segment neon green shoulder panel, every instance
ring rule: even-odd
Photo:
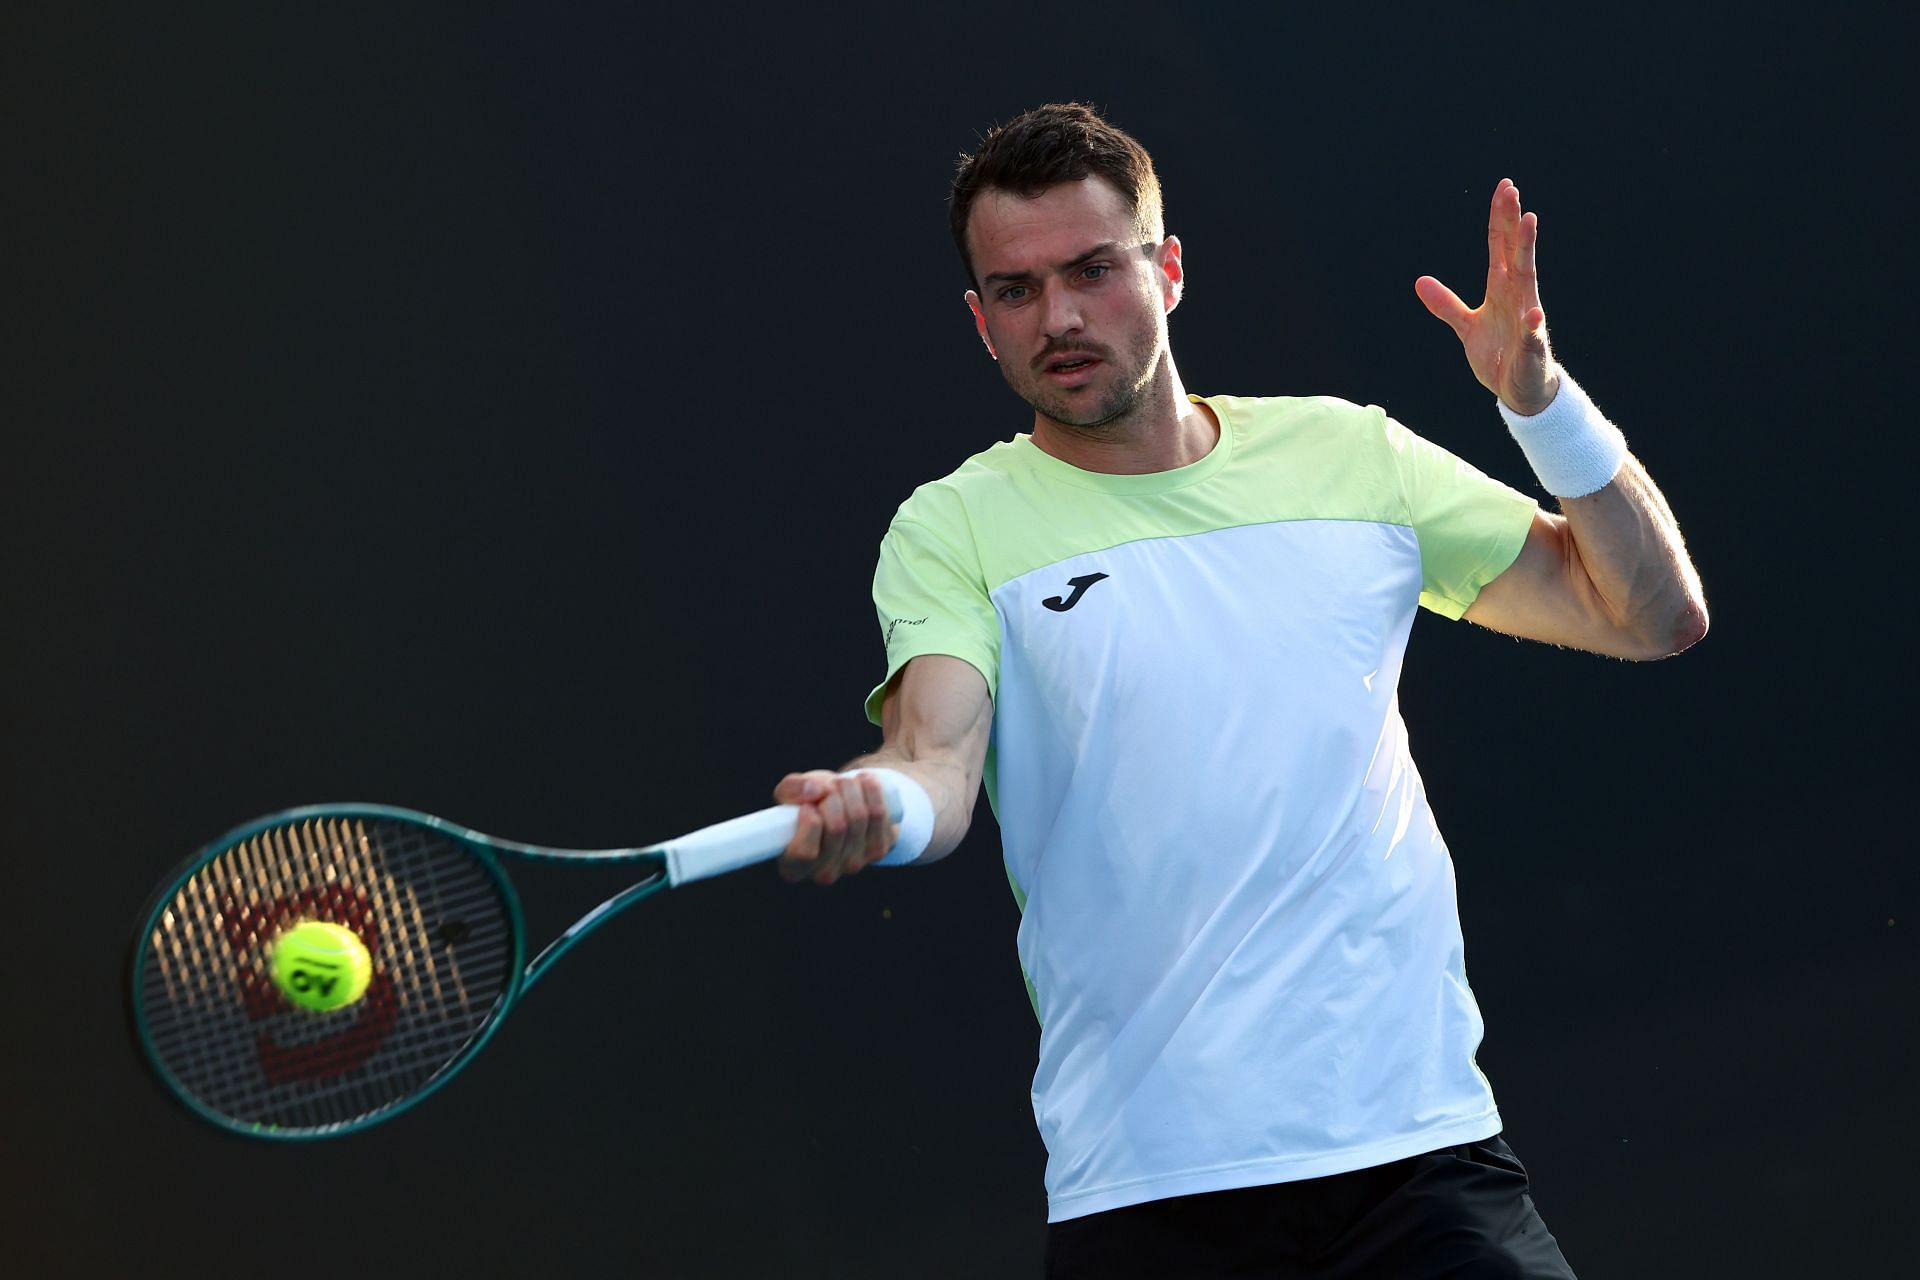
[[[901,507],[881,547],[873,593],[887,648],[887,678],[868,696],[867,715],[877,724],[885,685],[912,657],[935,653],[956,656],[978,668],[991,690],[997,689],[1000,631],[991,596],[997,586],[1066,558],[1144,539],[1188,536],[1238,526],[1297,520],[1352,520],[1413,527],[1420,542],[1423,576],[1420,604],[1449,618],[1459,618],[1485,584],[1514,561],[1531,524],[1535,503],[1390,419],[1382,409],[1328,397],[1256,399],[1218,395],[1204,398],[1223,424],[1220,440],[1206,457],[1184,468],[1142,476],[1085,472],[1041,451],[1024,435],[975,455],[949,476],[918,488]]]

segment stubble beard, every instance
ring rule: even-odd
[[[1017,384],[1003,363],[1002,371],[1009,386],[1038,414],[1060,425],[1097,435],[1113,435],[1123,430],[1138,407],[1165,375],[1168,354],[1157,340],[1153,346],[1143,351],[1129,352],[1129,365],[1139,369],[1139,374],[1117,380],[1096,403],[1077,405],[1068,393],[1055,391],[1038,381],[1028,388]],[[1103,360],[1110,369],[1118,367],[1104,355]]]

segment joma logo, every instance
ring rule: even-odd
[[[1105,573],[1096,572],[1071,578],[1068,585],[1073,589],[1065,598],[1058,596],[1051,597],[1041,601],[1045,608],[1058,612],[1065,612],[1073,608],[1092,585],[1108,577]]]

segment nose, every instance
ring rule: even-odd
[[[1080,300],[1074,291],[1056,284],[1043,291],[1041,302],[1041,322],[1045,335],[1050,339],[1056,339],[1079,331],[1082,326]]]

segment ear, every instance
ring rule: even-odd
[[[1169,235],[1156,249],[1155,258],[1162,276],[1162,292],[1164,309],[1170,314],[1177,306],[1184,292],[1184,270],[1181,244],[1176,236]]]
[[[975,291],[969,289],[965,294],[965,299],[973,316],[977,333],[991,356],[997,361],[997,352],[990,337],[984,315],[981,309],[979,297]]]

